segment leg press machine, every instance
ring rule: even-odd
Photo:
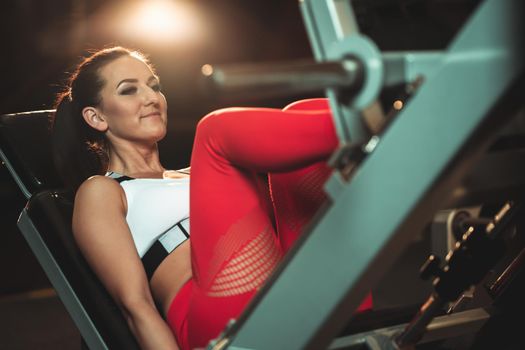
[[[509,294],[518,278],[523,278],[524,244],[510,253],[502,242],[514,239],[522,243],[519,222],[525,213],[522,205],[525,193],[525,129],[505,128],[525,105],[525,3],[520,0],[483,0],[454,40],[442,52],[380,52],[373,42],[360,34],[351,4],[346,0],[300,0],[300,6],[316,62],[296,62],[280,65],[215,67],[207,79],[221,93],[241,95],[267,93],[278,95],[324,90],[330,102],[341,147],[332,158],[333,174],[324,187],[331,201],[314,219],[312,224],[244,313],[230,324],[219,337],[209,344],[208,349],[399,349],[479,331],[493,317],[490,302],[475,308],[459,307],[473,285],[482,283],[489,270],[502,264],[501,273],[488,289],[494,302]],[[17,224],[81,333],[84,347],[91,349],[139,349],[117,307],[80,254],[71,234],[72,196],[63,191],[51,163],[47,117],[49,110],[0,116],[0,156],[28,200]],[[414,236],[420,233],[430,222],[434,252],[420,272],[423,278],[434,278],[435,291],[409,322],[352,334],[340,334],[367,292],[373,288]],[[380,90],[397,86],[411,87],[410,94],[400,111],[384,114],[379,101]],[[481,215],[480,206],[487,202],[499,204]],[[449,253],[443,264],[438,257]],[[447,305],[457,305],[444,314]],[[460,210],[465,206],[479,209]]]

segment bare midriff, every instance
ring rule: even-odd
[[[153,296],[158,305],[161,305],[164,315],[166,315],[172,301],[176,294],[187,281],[192,277],[190,247],[190,240],[187,240],[167,256],[157,268],[152,277],[150,283]]]

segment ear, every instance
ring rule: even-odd
[[[104,132],[106,131],[108,127],[107,123],[104,118],[100,112],[97,108],[88,106],[89,107],[85,107],[82,111],[82,115],[87,124],[93,128],[99,131]]]

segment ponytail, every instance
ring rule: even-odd
[[[106,171],[108,159],[104,137],[102,133],[88,126],[81,116],[81,110],[78,105],[71,97],[69,93],[63,93],[59,98],[55,113],[52,117],[52,146],[55,165],[65,185],[71,190],[76,191],[83,181],[93,175],[102,174]]]

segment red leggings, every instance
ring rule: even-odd
[[[213,112],[201,120],[197,128],[191,163],[190,212],[192,269],[193,277],[176,296],[168,313],[168,322],[175,333],[180,346],[184,349],[206,346],[209,340],[217,337],[230,319],[237,318],[277,265],[324,198],[321,187],[329,173],[323,162],[337,147],[337,139],[326,99],[313,99],[294,104],[283,110],[260,108],[231,108]],[[260,173],[272,173],[269,179],[273,197],[270,203],[267,188],[261,180]]]

